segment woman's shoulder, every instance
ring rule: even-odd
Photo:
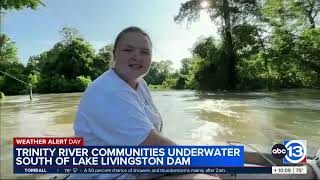
[[[91,83],[85,91],[82,97],[82,101],[85,102],[99,101],[103,101],[106,99],[111,100],[111,99],[115,100],[120,98],[121,99],[127,99],[128,101],[137,100],[136,93],[120,80],[112,74],[112,71],[107,71]]]
[[[101,93],[105,94],[109,92],[111,93],[112,92],[117,91],[123,89],[122,84],[118,82],[118,79],[116,78],[112,69],[109,70],[105,72],[92,82],[88,87],[85,92],[85,94],[88,93],[92,93],[97,94]]]

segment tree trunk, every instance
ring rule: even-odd
[[[265,56],[266,55],[263,55],[264,65],[264,67],[267,72],[266,82],[266,86],[268,89],[269,90],[271,89],[271,85],[269,80],[270,78],[270,74],[269,69],[268,62]],[[258,36],[259,40],[259,43],[261,47],[264,54],[267,54],[267,51],[265,47],[264,42],[260,35]]]
[[[315,29],[315,23],[314,19],[311,14],[311,12],[308,12],[307,16],[311,25],[310,24],[310,29]]]
[[[225,26],[224,27],[224,35],[226,59],[228,62],[228,86],[227,84],[228,89],[233,89],[235,88],[236,78],[236,55],[234,51],[233,42],[231,31],[230,12],[229,0],[223,0],[223,18]]]
[[[315,18],[316,16],[313,17],[312,14],[315,10],[316,12],[316,0],[311,0],[313,1],[307,1],[308,5],[308,7],[309,8],[305,9],[306,15],[309,21],[310,25],[310,29],[315,29]]]

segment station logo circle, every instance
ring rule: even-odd
[[[287,153],[285,157],[286,160],[291,163],[299,163],[303,161],[306,157],[306,145],[302,142],[298,140],[292,140],[285,144],[285,148],[287,149]]]
[[[287,151],[286,147],[282,144],[275,144],[272,148],[271,153],[273,156],[274,157],[278,159],[282,159],[286,156],[287,152]]]

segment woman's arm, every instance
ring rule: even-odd
[[[169,139],[165,137],[164,137],[154,129],[152,129],[149,134],[146,138],[140,145],[147,146],[173,146],[177,145],[176,143]]]

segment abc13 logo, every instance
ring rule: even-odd
[[[275,144],[272,148],[271,152],[273,156],[274,157],[278,159],[283,159],[283,163],[285,164],[296,163],[306,163],[307,155],[307,149],[306,140],[286,140],[282,142],[284,143],[282,144]]]

